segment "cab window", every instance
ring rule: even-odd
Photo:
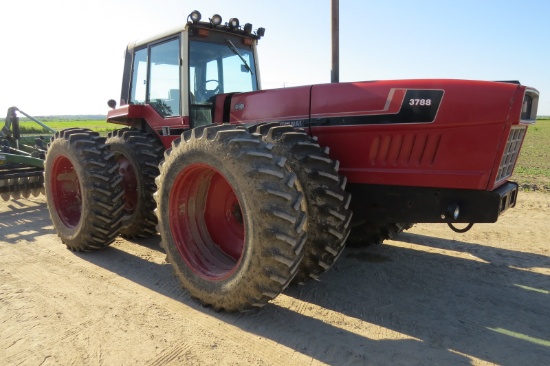
[[[180,65],[179,38],[175,38],[170,40],[137,50],[134,55],[131,87],[130,104],[150,104],[160,114],[164,117],[175,116],[181,115],[180,79]]]
[[[222,44],[191,40],[189,50],[189,91],[191,122],[194,127],[200,125],[212,123],[212,115],[214,98],[217,94],[237,92],[245,92],[257,90],[257,80],[252,49],[236,48],[233,42],[221,43]]]
[[[144,104],[146,100],[147,74],[147,48],[135,51],[133,63],[132,82],[130,104]]]
[[[179,72],[180,68],[179,43],[179,39],[175,39],[150,47],[150,65],[148,97],[148,101],[162,116],[177,116],[181,115],[180,96],[180,81]]]

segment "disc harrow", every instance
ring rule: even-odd
[[[17,112],[21,113],[31,120],[35,122],[48,131],[53,133],[55,131],[15,107],[10,107],[8,111],[4,126],[0,131],[0,197],[5,201],[12,199],[29,198],[31,195],[35,197],[44,192],[44,179],[43,175],[44,167],[44,161],[46,149],[44,136],[21,136],[21,134]]]
[[[11,199],[29,198],[31,195],[35,197],[44,193],[43,178],[43,169],[28,167],[21,168],[16,168],[17,172],[13,172],[13,168],[9,168],[10,170],[6,172],[4,169],[0,170],[0,196],[5,202]]]

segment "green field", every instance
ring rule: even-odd
[[[512,179],[518,182],[524,189],[533,190],[550,191],[550,118],[548,119],[538,119],[534,125],[529,127]]]
[[[58,131],[69,128],[77,127],[86,128],[102,133],[111,131],[121,127],[118,125],[108,123],[104,120],[78,120],[74,121],[66,120],[48,120],[38,119],[51,128]],[[22,134],[49,134],[49,132],[33,121],[21,121],[20,124]]]
[[[543,119],[538,119],[534,125],[529,127],[523,146],[512,180],[516,181],[521,185],[523,189],[530,190],[550,191],[550,117]],[[121,126],[109,123],[104,120],[80,120],[44,119],[44,122],[53,129],[58,130],[74,127],[88,128],[103,134],[121,127]],[[22,133],[39,134],[49,134],[33,121],[22,121],[21,124]]]

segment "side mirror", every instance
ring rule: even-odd
[[[107,103],[110,108],[115,109],[117,105],[116,101],[112,99],[110,99]]]

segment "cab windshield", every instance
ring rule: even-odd
[[[226,93],[254,91],[258,89],[254,58],[251,48],[235,47],[234,42],[228,40],[224,43],[213,43],[191,40],[189,44],[189,80],[191,120],[194,126],[212,123],[212,108],[215,95]]]

